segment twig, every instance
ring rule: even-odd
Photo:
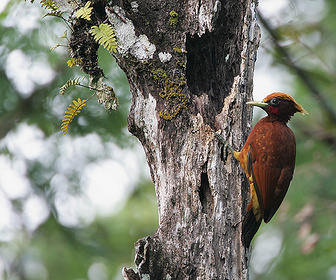
[[[326,144],[334,150],[336,150],[336,137],[335,133],[329,131],[325,128],[321,126],[318,127],[314,126],[315,127],[305,125],[303,122],[297,120],[291,124],[298,129],[306,136],[307,136],[312,139],[322,142]]]

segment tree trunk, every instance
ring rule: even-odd
[[[128,121],[129,131],[140,140],[144,148],[156,192],[159,215],[159,226],[154,235],[136,241],[136,258],[137,272],[124,268],[123,275],[125,279],[246,279],[249,255],[241,244],[241,223],[249,199],[248,183],[238,163],[230,155],[226,157],[223,147],[216,139],[211,129],[221,130],[223,135],[237,149],[241,149],[251,128],[251,110],[244,103],[252,98],[252,81],[257,48],[260,36],[255,14],[256,0],[201,0],[157,0],[120,0],[114,1],[97,0],[92,1],[96,11],[103,21],[107,14],[108,21],[113,25],[118,43],[117,62],[127,75],[132,93],[132,104]]]

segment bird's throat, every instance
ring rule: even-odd
[[[281,115],[280,114],[280,112],[279,108],[271,106],[269,106],[268,109],[270,113],[271,114],[277,116]]]

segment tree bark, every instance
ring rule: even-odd
[[[155,187],[159,214],[159,225],[155,234],[138,240],[135,245],[137,272],[124,268],[123,275],[125,279],[247,279],[249,253],[244,248],[241,241],[241,222],[249,199],[248,183],[238,163],[231,156],[227,156],[222,146],[215,138],[211,129],[221,130],[223,135],[237,149],[241,149],[251,128],[251,110],[244,103],[252,98],[253,74],[260,34],[255,15],[256,0],[174,0],[166,1],[136,0],[120,0],[114,1],[92,0],[95,11],[102,22],[107,19],[114,28],[118,43],[117,62],[127,75],[132,93],[132,104],[128,120],[128,128],[142,143]]]

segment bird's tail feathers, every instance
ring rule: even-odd
[[[246,214],[244,217],[242,227],[242,239],[243,245],[247,248],[249,247],[252,240],[254,236],[258,230],[260,226],[262,219],[261,219],[258,221],[257,221],[253,212],[253,209],[250,209]]]

